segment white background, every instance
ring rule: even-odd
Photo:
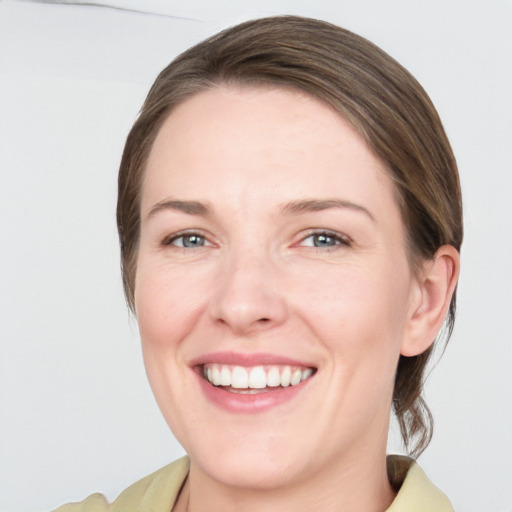
[[[437,423],[434,441],[419,461],[434,482],[449,495],[458,512],[512,512],[512,401],[511,397],[512,337],[510,328],[512,313],[512,167],[512,4],[510,0],[473,1],[309,0],[207,1],[117,1],[112,4],[161,14],[137,14],[116,9],[0,0],[0,373],[0,511],[42,511],[100,490],[112,500],[123,488],[183,453],[158,412],[144,375],[136,324],[128,315],[122,294],[115,224],[116,174],[124,139],[155,76],[180,51],[224,27],[253,17],[290,13],[326,19],[368,37],[404,64],[423,84],[439,110],[458,160],[465,202],[466,237],[462,252],[463,269],[459,289],[459,316],[453,339],[428,382],[427,395]]]

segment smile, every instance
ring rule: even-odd
[[[295,386],[308,379],[314,374],[314,368],[285,365],[275,365],[246,367],[242,366],[214,363],[203,364],[201,372],[204,379],[214,386],[221,387],[227,391],[238,393],[254,394],[264,392],[271,391],[290,386]]]

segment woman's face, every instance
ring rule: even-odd
[[[197,94],[177,107],[163,125],[151,150],[142,191],[141,230],[135,291],[135,304],[148,376],[159,406],[175,435],[190,455],[195,470],[226,484],[265,488],[277,487],[354,460],[384,453],[396,365],[402,346],[407,342],[408,324],[419,290],[407,259],[404,228],[392,185],[381,164],[350,125],[330,108],[305,94],[277,88],[219,88]]]

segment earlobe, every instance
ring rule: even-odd
[[[460,257],[458,252],[452,245],[444,245],[439,248],[433,259],[425,262],[422,273],[418,278],[417,287],[405,336],[401,348],[401,354],[405,356],[416,356],[428,349],[434,341],[444,323],[458,279],[460,266]]]

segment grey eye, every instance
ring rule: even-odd
[[[190,234],[188,235],[182,235],[173,240],[172,244],[179,247],[190,248],[195,248],[204,246],[206,242],[205,237],[197,234]]]
[[[325,234],[315,234],[310,237],[312,240],[312,245],[315,247],[331,247],[339,243],[339,241],[336,237]]]
[[[311,233],[310,235],[303,239],[300,245],[308,247],[321,248],[327,249],[340,246],[350,246],[350,240],[342,234],[333,232],[325,231],[320,231],[315,233]]]
[[[336,245],[338,242],[336,238],[335,237],[323,234],[319,234],[314,236],[314,242],[313,242],[315,247],[330,247]]]

